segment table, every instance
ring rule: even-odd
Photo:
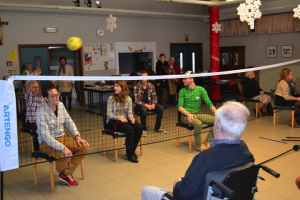
[[[100,103],[99,109],[99,113],[96,114],[103,115],[104,109],[104,95],[109,93],[113,93],[114,91],[113,86],[111,87],[104,87],[106,88],[100,87],[84,87],[83,90],[88,92],[88,103],[86,112],[87,112],[96,113],[94,112],[93,112],[93,108],[96,108],[94,101],[94,97],[93,99],[94,93],[99,94],[99,105]]]

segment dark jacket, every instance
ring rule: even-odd
[[[244,141],[239,144],[223,144],[217,145],[206,150],[207,151],[202,152],[195,156],[191,164],[187,170],[185,175],[180,182],[176,184],[173,190],[173,194],[176,199],[185,200],[202,200],[204,190],[205,178],[206,174],[211,171],[227,169],[242,166],[250,162],[254,162],[254,158]]]
[[[255,79],[252,79],[246,78],[243,83],[244,84],[242,84],[244,88],[245,94],[244,93],[245,98],[252,98],[258,95],[260,95],[260,91],[263,91],[260,87],[258,83]]]
[[[159,59],[156,64],[156,75],[164,75],[164,76],[168,75],[164,68],[162,67],[166,67],[167,70],[168,68],[168,63],[165,61],[163,64]],[[160,83],[160,87],[164,88],[168,87],[168,80],[164,79],[159,79],[155,81],[157,82],[155,83]]]

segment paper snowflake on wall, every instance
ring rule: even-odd
[[[300,5],[298,5],[298,7],[293,9],[294,13],[293,17],[295,18],[299,18],[300,20]]]
[[[213,26],[212,31],[215,31],[215,33],[219,33],[217,32],[221,31],[221,24],[218,24],[216,21],[215,24],[212,24],[212,28]]]
[[[245,3],[239,4],[241,5],[237,8],[238,12],[237,14],[240,16],[240,21],[244,22],[244,21],[248,22],[248,25],[253,25],[255,19],[259,19],[262,15],[262,14],[259,9],[260,4],[261,6],[261,1],[259,0],[246,0]]]
[[[109,30],[112,34],[113,32],[113,30],[117,28],[116,22],[117,20],[117,18],[112,16],[112,14],[110,14],[109,18],[106,19],[107,24],[107,28],[106,26],[107,30]]]

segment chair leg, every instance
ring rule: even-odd
[[[258,118],[258,113],[259,111],[258,106],[259,106],[257,102],[256,104],[256,118]]]
[[[81,168],[82,180],[86,179],[85,178],[85,173],[84,162],[82,159],[81,164]]]
[[[278,110],[276,117],[276,122],[280,121],[279,120],[279,116],[280,112]]]
[[[117,138],[114,138],[114,145],[115,151],[114,149],[115,155],[115,162],[119,161],[118,160],[118,156],[117,143]]]
[[[192,151],[192,131],[189,131],[189,153],[193,152]]]
[[[33,168],[34,181],[35,185],[38,185],[37,174],[36,159],[34,158],[32,158]]]
[[[242,105],[245,105],[245,101],[241,102],[244,104]]]
[[[24,134],[21,130],[21,148],[23,154],[24,152]]]
[[[140,143],[140,147],[141,157],[143,154],[143,138],[141,136]]]
[[[292,119],[292,125],[291,125],[293,129],[294,127],[294,112],[296,112],[292,110],[291,113],[292,117],[291,115]]]
[[[53,162],[49,162],[50,177],[51,189],[52,192],[56,191],[55,190],[54,183],[54,179],[53,166]]]
[[[273,111],[273,125],[275,128],[276,124],[276,113],[277,113],[275,109]]]
[[[176,147],[179,147],[179,126],[176,126]]]
[[[106,138],[105,134],[102,134],[102,140],[103,152],[103,156],[106,157],[106,147],[105,149]]]

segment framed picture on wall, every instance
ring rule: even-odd
[[[281,56],[284,58],[292,58],[293,56],[293,46],[291,45],[283,45],[281,49]]]
[[[277,56],[277,46],[267,46],[267,58],[276,58]]]

